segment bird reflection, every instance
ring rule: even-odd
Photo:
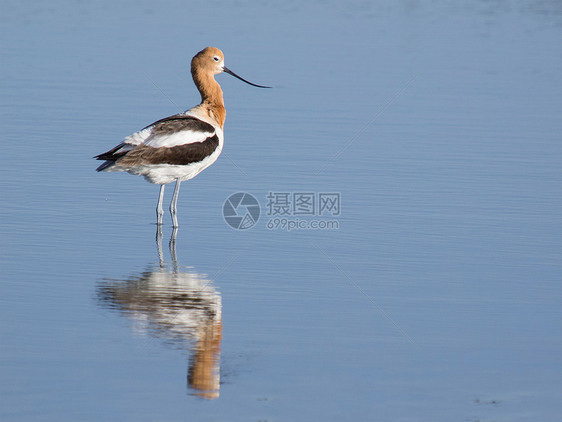
[[[163,258],[161,225],[159,226],[156,237],[159,259],[159,264],[153,266],[143,273],[131,276],[125,280],[105,279],[98,285],[98,297],[103,305],[120,311],[135,321],[135,331],[173,342],[191,350],[187,378],[192,394],[207,399],[215,399],[219,397],[220,379],[220,346],[222,334],[221,305],[221,296],[205,276],[191,271],[180,271],[177,261],[175,246],[177,234],[177,228],[173,231],[169,244],[172,265],[165,263]]]

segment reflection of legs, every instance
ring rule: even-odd
[[[163,217],[163,209],[162,205],[165,187],[163,183],[160,188],[159,199],[157,205],[156,211],[157,217],[157,223],[158,225],[162,225]]]
[[[174,227],[170,238],[169,245],[170,254],[174,268],[174,271],[178,272],[178,267],[176,249],[176,242],[178,230],[178,227]]]
[[[157,227],[156,238],[157,248],[160,266],[162,267],[164,263],[162,247],[162,225],[158,223]]]
[[[176,181],[176,183],[172,198],[172,200],[170,204],[170,213],[172,218],[173,226],[174,227],[179,227],[177,219],[177,201],[179,192],[180,184],[181,182],[179,178]]]

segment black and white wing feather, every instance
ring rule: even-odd
[[[159,120],[139,131],[125,138],[123,142],[106,152],[93,158],[106,161],[96,169],[102,171],[117,166],[124,169],[142,165],[153,165],[162,164],[185,165],[201,161],[212,154],[219,147],[219,136],[215,127],[193,116],[183,114],[179,114]]]

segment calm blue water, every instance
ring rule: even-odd
[[[308,421],[312,420],[461,421],[558,421],[562,410],[562,145],[562,58],[559,45],[562,34],[562,7],[555,1],[262,2],[57,2],[2,2],[0,86],[1,126],[0,419],[4,421],[184,421]],[[208,44],[223,49],[228,67],[253,82],[275,86],[263,91],[219,74],[227,105],[225,152],[213,166],[182,187],[179,200],[180,227],[174,244],[168,214],[159,246],[154,223],[158,187],[127,174],[96,174],[94,156],[114,146],[125,136],[158,119],[195,105],[199,98],[187,71],[190,57]],[[226,224],[222,215],[224,201],[234,192],[249,192],[261,205],[261,217],[252,229],[236,230]],[[338,194],[339,208],[319,211],[320,194]],[[328,228],[286,230],[281,224],[290,222],[333,224]],[[282,207],[282,193],[291,201],[286,216],[268,215],[274,206]],[[306,207],[305,193],[315,200],[315,210]],[[301,208],[291,208],[299,197]]]

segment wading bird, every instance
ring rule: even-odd
[[[165,185],[174,181],[176,182],[170,206],[173,227],[178,227],[177,212],[177,201],[181,182],[192,178],[216,161],[222,150],[224,141],[223,128],[226,115],[221,87],[215,80],[214,75],[225,72],[253,86],[264,88],[268,87],[254,84],[238,76],[224,65],[224,56],[221,50],[213,47],[208,47],[195,55],[191,62],[191,71],[194,82],[201,95],[201,103],[185,112],[161,119],[147,126],[143,129],[127,137],[116,147],[93,158],[106,161],[95,170],[109,172],[125,171],[131,174],[144,176],[148,182],[161,185],[156,211],[158,225],[162,225],[163,213],[162,203]]]

